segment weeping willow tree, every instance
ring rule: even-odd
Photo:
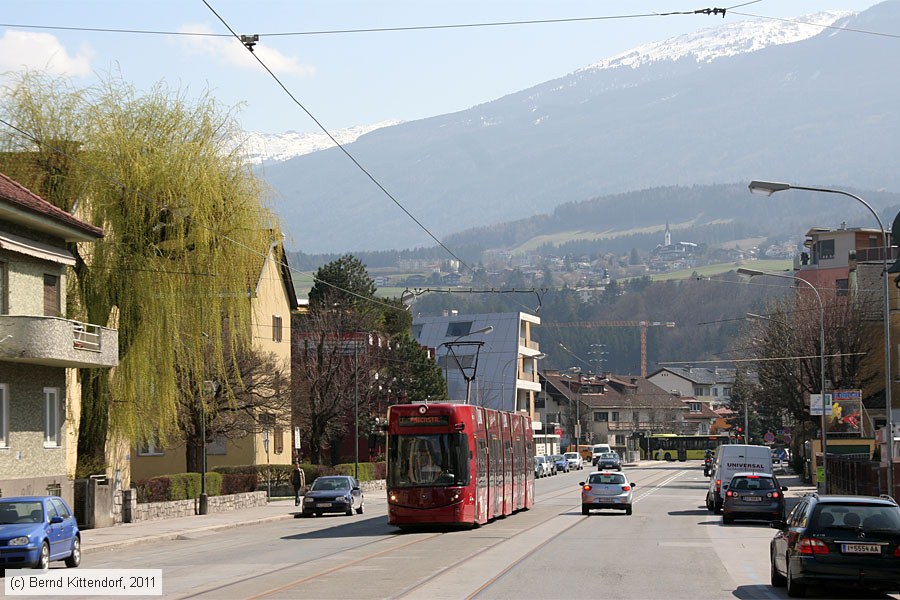
[[[78,443],[80,472],[102,463],[109,435],[121,435],[132,441],[155,438],[165,441],[177,433],[179,399],[192,398],[204,402],[203,389],[179,389],[179,371],[198,374],[188,380],[225,379],[237,356],[236,350],[250,342],[250,291],[258,278],[264,255],[275,236],[274,216],[261,205],[261,187],[233,143],[239,133],[231,111],[224,110],[207,94],[194,99],[160,84],[144,94],[114,75],[96,87],[76,89],[63,80],[30,71],[15,81],[2,97],[3,118],[16,128],[3,127],[4,170],[56,205],[105,230],[103,240],[70,248],[76,256],[75,277],[69,278],[68,317],[118,329],[120,361],[115,370],[82,370],[82,415]]]

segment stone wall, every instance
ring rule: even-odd
[[[137,504],[135,490],[123,490],[122,515],[122,522],[127,523],[199,515],[199,499],[146,503]],[[258,491],[219,496],[209,496],[208,501],[208,509],[210,513],[227,511],[267,505],[266,491]]]

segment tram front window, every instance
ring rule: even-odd
[[[411,435],[407,434],[390,436],[388,463],[388,485],[392,487],[455,486],[468,484],[468,444],[464,433],[445,434]]]

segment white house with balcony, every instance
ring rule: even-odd
[[[66,318],[66,278],[76,259],[67,249],[67,243],[93,242],[103,236],[102,230],[78,219],[44,200],[0,172],[0,492],[1,496],[58,494],[72,502],[80,408],[80,390],[76,369],[113,367],[118,364],[118,334],[115,330]]]
[[[543,357],[536,342],[532,338],[533,328],[540,324],[540,317],[521,312],[462,315],[452,311],[445,316],[416,318],[413,322],[412,336],[422,345],[432,349],[448,383],[449,396],[454,401],[465,402],[468,395],[470,403],[497,409],[528,412],[535,422],[534,402],[535,394],[541,390],[538,374],[538,360]]]

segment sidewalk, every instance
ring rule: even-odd
[[[110,527],[85,530],[81,531],[82,541],[82,552],[86,554],[99,551],[120,548],[151,541],[169,540],[184,536],[220,531],[237,527],[294,518],[294,513],[299,510],[291,499],[275,499],[264,506],[212,513],[208,514],[123,524]]]

